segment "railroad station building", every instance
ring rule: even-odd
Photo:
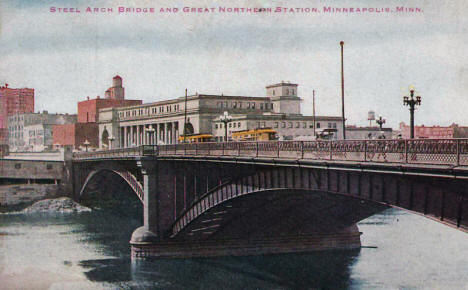
[[[219,141],[224,137],[225,131],[219,118],[225,111],[232,117],[232,121],[228,125],[228,138],[233,132],[261,128],[271,128],[277,131],[280,140],[313,139],[314,135],[314,119],[317,133],[326,128],[334,132],[332,139],[342,139],[342,117],[326,116],[304,116],[301,112],[301,99],[298,95],[298,85],[286,82],[266,86],[266,97],[195,94],[187,97],[187,104],[185,108],[185,97],[134,106],[114,108],[107,108],[99,110],[99,148],[122,148],[150,144],[176,144],[183,133],[185,123],[185,134],[209,134]]]

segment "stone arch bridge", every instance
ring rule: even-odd
[[[195,256],[236,255],[303,251],[360,247],[360,234],[355,223],[389,207],[402,208],[464,231],[468,231],[468,140],[462,139],[444,140],[293,141],[206,143],[140,147],[75,154],[72,164],[74,194],[76,199],[83,198],[93,180],[101,184],[107,183],[109,174],[119,178],[142,201],[144,226],[134,232],[131,243],[133,256],[183,257]]]

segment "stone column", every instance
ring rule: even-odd
[[[141,140],[140,136],[141,138],[140,133],[141,135],[140,129],[140,125],[135,126],[138,127],[135,129],[137,129],[136,144],[137,146],[141,145]]]
[[[134,127],[132,126],[130,126],[130,138],[129,143],[130,141],[129,147],[132,147],[134,144]]]
[[[164,131],[163,142],[166,144],[168,144],[168,123],[164,123]]]
[[[123,127],[124,133],[123,144],[123,148],[129,147],[128,146],[128,137],[127,126],[125,126]]]
[[[173,122],[172,125],[172,134],[173,138],[172,139],[172,143],[175,144],[177,143],[177,139],[176,126],[176,122]]]

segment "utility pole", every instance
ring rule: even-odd
[[[341,83],[342,101],[342,111],[343,127],[342,125],[343,131],[343,139],[346,139],[345,117],[345,113],[344,96],[344,66],[343,61],[344,63],[343,56],[343,52],[344,42],[342,41],[340,42],[341,50]]]
[[[186,143],[186,136],[187,120],[187,97],[188,99],[187,92],[187,87],[185,90],[185,97],[184,114],[184,120],[183,137],[183,142]]]

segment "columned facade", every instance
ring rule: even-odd
[[[129,147],[145,145],[168,144],[177,144],[179,137],[179,126],[178,122],[164,122],[158,123],[150,122],[142,125],[130,125],[126,126],[122,124],[119,131],[119,143],[120,147],[128,148]]]
[[[321,132],[333,132],[333,139],[342,139],[342,133],[340,129],[343,121],[341,117],[325,116],[305,116],[301,114],[300,101],[297,90],[298,84],[282,83],[268,86],[266,97],[235,96],[197,94],[163,101],[133,106],[103,109],[99,111],[99,128],[101,137],[105,128],[123,136],[113,136],[118,144],[112,148],[124,148],[149,144],[156,145],[177,144],[185,129],[186,135],[206,135],[213,140],[220,140],[224,135],[224,129],[220,128],[219,116],[226,112],[233,117],[233,123],[229,124],[228,139],[232,132],[269,128],[275,130],[280,140],[311,140]],[[101,143],[99,148],[106,148]]]

